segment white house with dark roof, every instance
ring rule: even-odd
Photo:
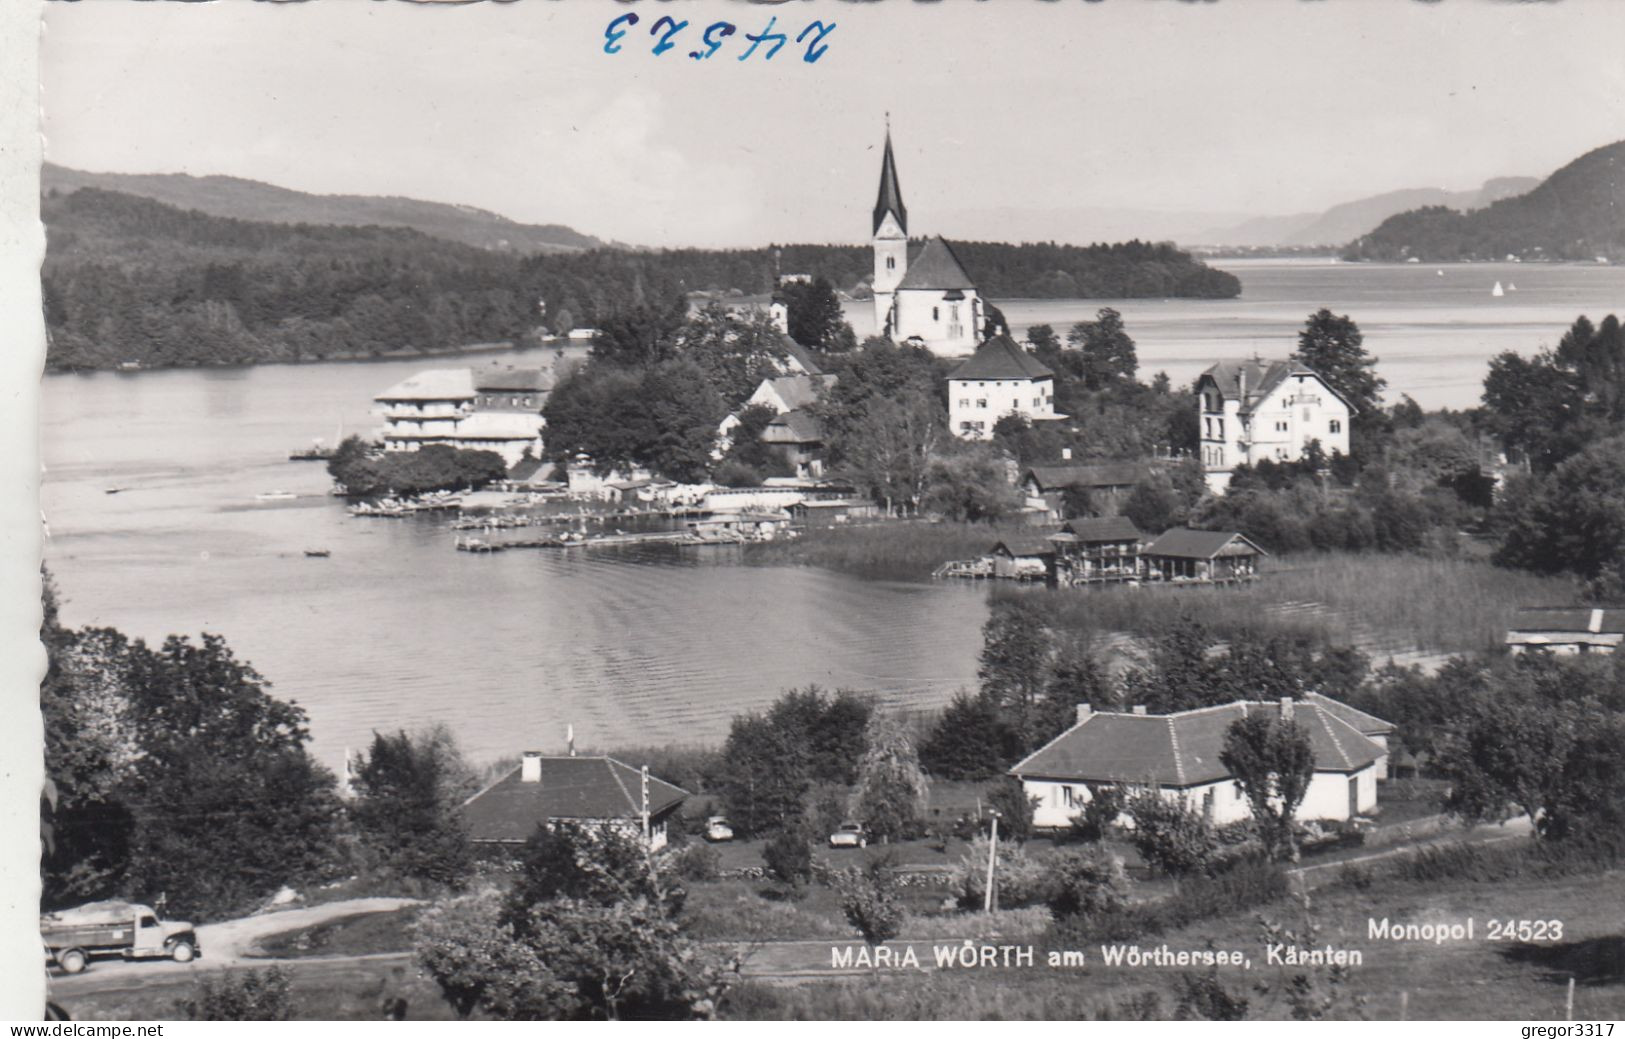
[[[1296,361],[1268,361],[1256,359],[1218,362],[1201,373],[1196,384],[1201,458],[1210,489],[1222,494],[1238,464],[1256,465],[1261,461],[1288,462],[1300,460],[1309,441],[1318,441],[1325,455],[1350,453],[1351,406],[1312,369]]]
[[[1027,797],[1036,799],[1034,825],[1041,828],[1065,828],[1084,809],[1098,787],[1111,786],[1134,790],[1156,790],[1167,799],[1179,801],[1214,825],[1249,819],[1250,807],[1239,785],[1220,759],[1228,726],[1251,713],[1267,712],[1291,719],[1307,730],[1313,751],[1314,773],[1297,815],[1298,819],[1346,820],[1376,808],[1379,765],[1387,752],[1328,706],[1336,702],[1320,698],[1272,702],[1244,701],[1164,715],[1147,715],[1141,707],[1130,713],[1092,711],[1087,704],[1077,706],[1076,724],[1009,770],[1022,782]]]
[[[1020,414],[1031,421],[1052,421],[1063,417],[1054,411],[1054,375],[1035,356],[1007,335],[998,335],[982,343],[971,356],[948,375],[949,418],[951,431],[961,438],[986,440],[992,438],[994,426],[1001,417]]]
[[[564,822],[589,826],[614,825],[633,835],[645,834],[653,851],[666,845],[668,822],[689,795],[687,791],[610,757],[547,756],[527,751],[517,767],[464,802],[460,812],[471,842],[477,846],[519,847],[540,827]]]

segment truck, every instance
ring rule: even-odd
[[[48,965],[54,965],[67,974],[81,973],[92,958],[156,959],[164,957],[184,964],[203,954],[193,926],[190,922],[161,920],[153,909],[145,905],[115,900],[97,902],[42,915],[39,924]]]

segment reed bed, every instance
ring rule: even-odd
[[[1164,586],[1118,587],[1056,592],[1048,604],[1058,625],[1085,632],[1150,634],[1165,630],[1184,617],[1201,622],[1222,637],[1243,630],[1300,631],[1338,645],[1357,644],[1369,652],[1409,650],[1440,654],[1471,653],[1499,646],[1517,607],[1573,603],[1579,590],[1573,581],[1502,569],[1480,560],[1399,555],[1328,553],[1271,558],[1261,579],[1247,586],[1177,587]]]

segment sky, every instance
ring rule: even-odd
[[[1310,0],[888,1],[797,0],[773,6],[726,0],[625,4],[596,0],[531,0],[435,5],[386,0],[178,3],[88,0],[48,5],[41,60],[47,159],[90,171],[230,174],[320,193],[390,194],[479,206],[528,223],[563,223],[606,239],[660,246],[866,240],[888,111],[913,232],[994,238],[1003,219],[1027,229],[1052,217],[1059,239],[1145,226],[1144,238],[1242,216],[1307,212],[1393,189],[1434,186],[1463,191],[1500,175],[1543,176],[1585,152],[1625,136],[1625,3],[1608,0],[1520,3],[1495,0]],[[771,61],[735,59],[770,17],[794,34],[815,18],[836,23],[823,58],[809,65],[793,41]],[[721,18],[741,26],[710,61],[687,58],[704,26]],[[689,21],[672,51],[656,57],[647,28],[664,14]],[[606,24],[629,10],[641,15],[616,54],[603,53]]]

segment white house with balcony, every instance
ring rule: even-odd
[[[461,449],[494,451],[511,466],[522,460],[528,448],[531,457],[541,457],[544,421],[540,412],[554,381],[545,369],[489,366],[482,368],[431,369],[415,374],[377,395],[374,410],[386,420],[380,434],[386,450],[413,451],[427,445],[439,444]]]
[[[1262,461],[1293,462],[1301,459],[1309,442],[1317,441],[1325,455],[1350,453],[1351,406],[1320,375],[1296,360],[1270,361],[1256,359],[1218,362],[1201,373],[1196,385],[1201,457],[1210,490],[1223,494],[1237,465],[1256,465]]]
[[[986,440],[992,438],[994,426],[1001,417],[1020,414],[1032,422],[1057,420],[1066,417],[1054,411],[1054,375],[1035,356],[1007,335],[999,335],[982,343],[970,358],[957,367],[948,377],[950,430],[961,438]]]

